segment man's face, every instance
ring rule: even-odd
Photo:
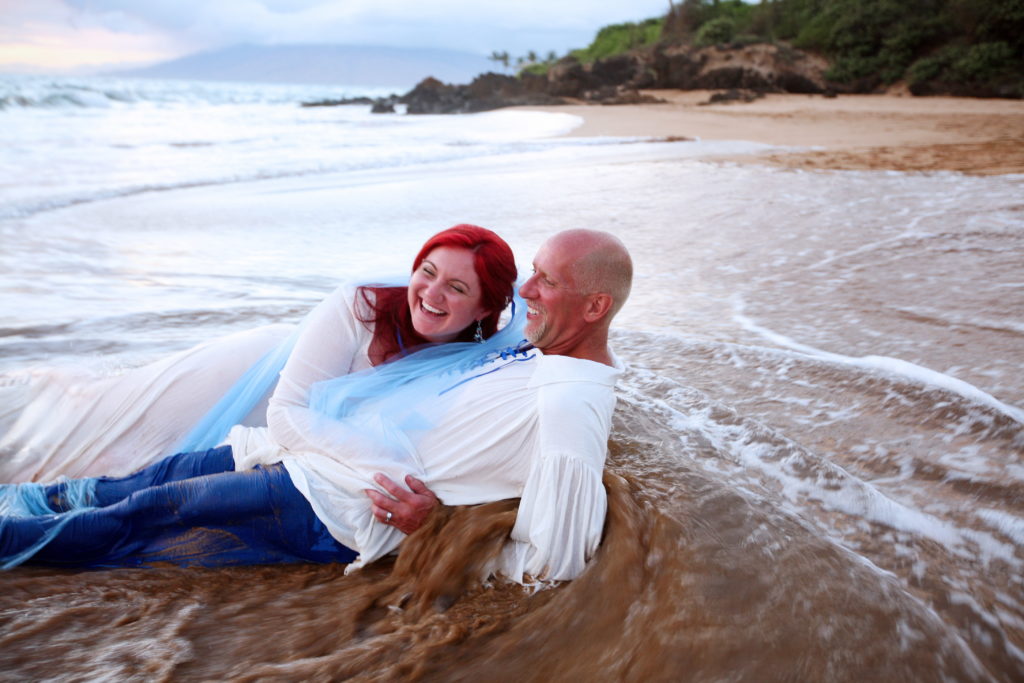
[[[583,316],[586,296],[577,292],[577,285],[572,276],[572,264],[576,250],[554,238],[542,245],[533,262],[534,271],[531,277],[520,287],[519,292],[527,304],[527,322],[525,332],[529,341],[547,354],[560,354],[572,349],[584,335],[585,323]]]

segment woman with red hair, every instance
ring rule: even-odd
[[[497,234],[479,226],[463,224],[441,231],[426,241],[414,260],[408,287],[344,283],[317,306],[298,327],[274,325],[212,341],[116,377],[103,378],[33,371],[33,381],[2,387],[6,411],[0,418],[0,483],[109,475],[126,475],[168,454],[209,448],[222,442],[232,425],[268,426],[283,446],[299,449],[303,444],[309,388],[315,383],[376,366],[423,345],[488,338],[496,332],[499,317],[511,298],[517,273],[512,250]]]
[[[310,389],[314,384],[383,364],[427,344],[481,341],[496,333],[499,317],[512,299],[517,273],[511,248],[493,232],[477,226],[461,224],[430,237],[415,258],[408,286],[342,285],[310,314],[284,366],[266,413],[269,436],[274,443],[294,453],[322,450],[313,425],[318,418],[309,408]],[[212,439],[188,443],[178,450],[198,450],[219,444],[226,435],[215,429]],[[251,435],[235,429],[236,450],[245,450]]]
[[[517,273],[511,248],[494,233],[476,225],[460,224],[436,234],[425,243],[413,262],[413,279],[408,287],[360,287],[359,292],[366,309],[371,311],[369,316],[359,315],[361,321],[372,325],[374,339],[369,357],[375,366],[414,345],[450,341],[470,341],[489,338],[496,331],[500,315],[509,303]],[[425,309],[422,295],[424,280],[431,280],[436,266],[430,265],[436,258],[435,249],[445,253],[464,252],[461,257],[471,263],[479,285],[481,312],[468,327],[457,329],[462,319],[444,321],[442,312],[432,311],[428,302]],[[468,293],[455,288],[456,301]],[[440,339],[436,330],[440,327],[442,332]]]
[[[509,326],[487,343],[497,330],[499,317],[512,298],[516,271],[511,248],[493,232],[473,225],[458,225],[431,237],[416,256],[408,286],[343,285],[318,305],[303,322],[294,343],[284,344],[288,356],[269,404],[266,427],[233,427],[222,446],[225,408],[213,408],[218,424],[198,439],[214,441],[165,458],[129,476],[63,480],[53,484],[0,485],[0,566],[11,567],[27,560],[70,566],[133,566],[160,563],[220,565],[305,561],[352,562],[358,554],[329,531],[309,505],[318,493],[297,469],[290,473],[277,459],[283,457],[338,457],[339,444],[365,459],[346,463],[353,471],[387,465],[389,439],[406,427],[395,423],[379,432],[379,416],[349,425],[335,425],[310,404],[315,385],[321,393],[330,380],[356,373],[354,386],[371,389],[357,398],[378,397],[440,368],[442,376],[468,359],[493,352],[492,347],[518,341],[519,325]],[[370,369],[401,358],[397,384],[379,383],[377,377],[395,375]],[[355,503],[372,526],[369,500]],[[421,395],[427,407],[438,394]]]

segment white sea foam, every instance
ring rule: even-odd
[[[1017,516],[1012,515],[1002,511],[990,509],[982,509],[977,512],[978,516],[990,526],[996,529],[1001,533],[1006,535],[1019,545],[1024,546],[1024,520]]]
[[[761,336],[778,345],[798,351],[807,355],[840,364],[881,371],[900,376],[920,384],[945,390],[992,409],[1024,425],[1024,411],[1001,401],[967,382],[928,368],[897,358],[871,355],[860,357],[853,357],[825,351],[802,343],[757,324],[743,313],[745,306],[741,297],[737,294],[733,299],[733,319],[742,327]]]
[[[908,538],[932,540],[963,560],[980,560],[987,564],[996,559],[1015,567],[1021,565],[1018,549],[1022,540],[1019,518],[997,511],[983,511],[978,515],[1002,536],[963,526],[946,507],[924,496],[925,508],[915,498],[912,468],[906,470],[903,476],[890,480],[865,481],[834,463],[819,457],[775,431],[748,418],[743,418],[705,398],[696,401],[680,389],[669,392],[665,399],[653,400],[641,393],[628,393],[630,399],[662,416],[659,420],[669,425],[678,435],[683,452],[687,452],[693,435],[700,435],[700,442],[710,444],[716,457],[707,457],[708,449],[700,449],[705,455],[693,461],[704,470],[727,478],[730,486],[754,495],[769,493],[783,509],[823,527],[828,535],[842,545],[853,547],[851,533],[871,531],[862,524],[879,525],[906,534]],[[649,381],[664,387],[665,381],[638,368],[633,370],[641,388]],[[676,407],[672,396],[678,394],[684,403]],[[765,348],[766,353],[792,353]],[[824,516],[814,510],[828,510]]]

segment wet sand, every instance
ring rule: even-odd
[[[668,100],[663,104],[609,106],[573,105],[540,109],[569,113],[582,117],[585,123],[570,134],[577,137],[616,136],[684,137],[711,140],[745,140],[806,149],[790,152],[728,158],[735,161],[808,169],[931,171],[956,171],[976,175],[1024,173],[1024,101],[900,95],[862,95],[828,98],[821,96],[773,94],[749,103],[706,104],[711,92],[651,90],[647,93]]]

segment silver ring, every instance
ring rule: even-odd
[[[386,514],[384,521],[385,524],[390,524],[392,517],[392,512],[388,511]]]

